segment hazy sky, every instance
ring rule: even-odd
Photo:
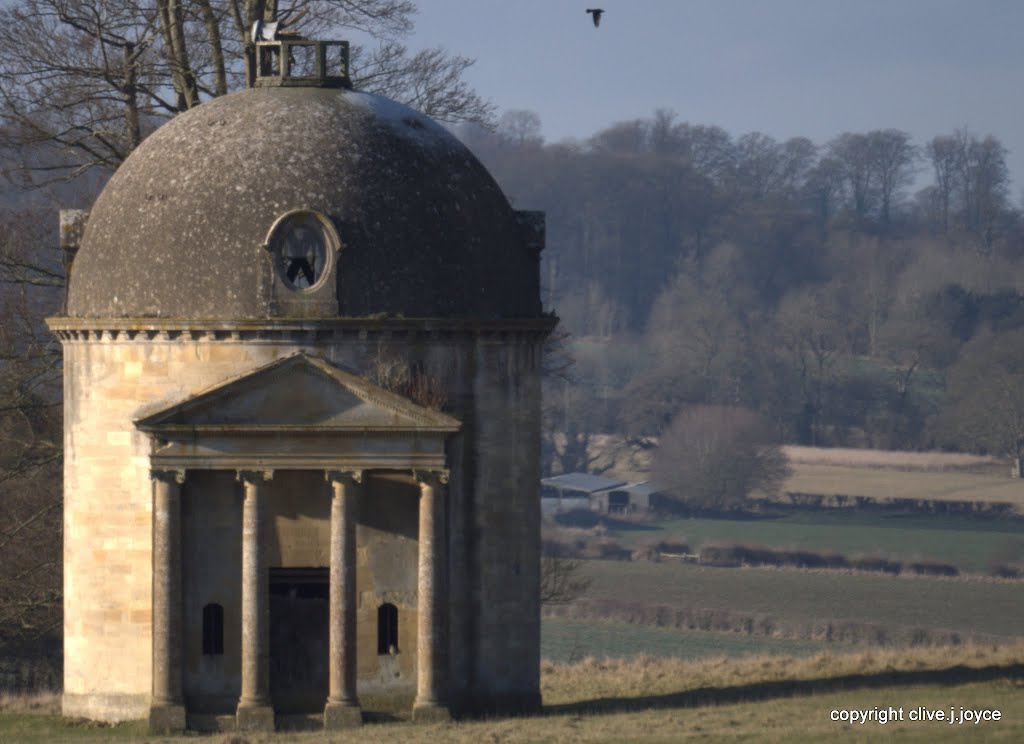
[[[616,121],[650,116],[657,107],[674,109],[682,120],[721,126],[734,135],[757,130],[780,139],[805,135],[820,145],[841,132],[893,127],[910,132],[917,143],[965,126],[979,135],[994,134],[1010,149],[1010,166],[1016,185],[1024,185],[1024,0],[420,0],[416,31],[410,47],[439,45],[477,60],[467,79],[501,109],[531,109],[540,115],[547,141],[586,137]],[[606,11],[599,29],[592,26],[586,7],[602,7]]]

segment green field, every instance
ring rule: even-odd
[[[611,525],[610,533],[616,540],[631,548],[658,541],[687,542],[693,551],[710,542],[732,542],[784,548],[800,548],[841,553],[847,556],[879,554],[904,560],[933,559],[951,563],[964,572],[987,573],[994,562],[1011,563],[1024,561],[1024,522],[988,519],[967,519],[944,516],[920,516],[824,509],[789,512],[775,518],[737,520],[725,519],[690,518],[651,523]]]
[[[779,655],[802,656],[844,646],[818,641],[803,641],[749,636],[735,633],[692,631],[615,623],[545,618],[542,624],[542,657],[554,663],[572,663],[588,657],[600,658],[627,658],[642,655],[664,658],[696,659],[719,656],[738,657],[756,655]]]
[[[816,621],[838,621],[875,624],[881,626],[953,631],[966,635],[979,634],[1010,638],[1024,634],[1024,586],[1019,582],[1002,582],[986,580],[938,579],[858,573],[801,571],[760,568],[715,568],[679,563],[585,561],[582,570],[593,582],[587,594],[588,601],[605,599],[640,605],[703,608],[770,616],[781,626],[797,628]]]

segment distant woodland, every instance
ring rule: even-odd
[[[582,141],[545,144],[538,115],[528,111],[506,111],[493,131],[465,124],[459,133],[495,176],[517,208],[545,210],[548,230],[542,280],[545,305],[561,316],[565,337],[556,352],[576,362],[547,380],[548,426],[565,437],[547,450],[549,470],[592,470],[586,445],[597,434],[621,433],[640,445],[661,433],[681,410],[700,404],[757,412],[769,423],[779,441],[809,445],[912,449],[957,449],[1020,457],[1024,439],[1024,220],[1011,195],[1005,148],[997,138],[968,130],[940,133],[923,143],[896,129],[842,133],[824,144],[797,137],[782,142],[756,132],[738,136],[713,126],[691,124],[661,109],[650,118],[620,122]]]
[[[763,427],[776,442],[908,449],[947,448],[1021,457],[1024,441],[1024,219],[1012,200],[1004,145],[982,132],[954,130],[918,143],[899,130],[839,134],[826,143],[743,134],[683,121],[668,111],[614,125],[576,143],[545,144],[539,116],[524,110],[500,115],[462,79],[472,60],[438,49],[408,50],[416,8],[409,0],[299,0],[280,15],[299,21],[307,36],[339,37],[356,28],[373,42],[352,48],[351,75],[356,87],[404,102],[454,127],[494,174],[517,208],[545,210],[548,234],[542,266],[543,302],[563,319],[546,359],[547,471],[595,470],[587,444],[607,432],[648,448],[683,413],[698,406],[737,442]],[[12,0],[0,7],[0,641],[54,638],[61,626],[61,348],[41,319],[60,310],[65,276],[57,243],[56,207],[88,207],[107,177],[156,126],[179,113],[243,87],[254,71],[253,24],[278,18],[277,2],[234,0],[215,13],[209,1],[148,5],[116,0]]]

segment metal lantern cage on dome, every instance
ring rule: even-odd
[[[254,85],[258,87],[275,87],[304,86],[352,88],[349,73],[349,45],[348,41],[334,40],[329,41],[306,39],[292,32],[282,30],[283,24],[276,23],[257,23],[253,28],[253,39],[256,44],[256,71]]]

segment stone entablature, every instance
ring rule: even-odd
[[[445,439],[459,430],[460,422],[442,413],[425,409],[319,359],[300,352],[278,360],[136,421],[135,427],[153,437],[153,449],[150,456],[151,466],[169,469],[296,469],[352,468],[391,470],[436,470],[446,468]]]
[[[332,344],[359,341],[387,342],[424,341],[441,341],[472,336],[482,341],[503,344],[519,338],[526,340],[546,337],[558,322],[554,317],[514,320],[415,319],[389,318],[333,318],[304,320],[270,319],[255,321],[204,321],[139,318],[85,319],[66,317],[47,318],[48,327],[62,342],[123,342],[127,341],[162,342],[194,341],[204,343],[245,343]]]

